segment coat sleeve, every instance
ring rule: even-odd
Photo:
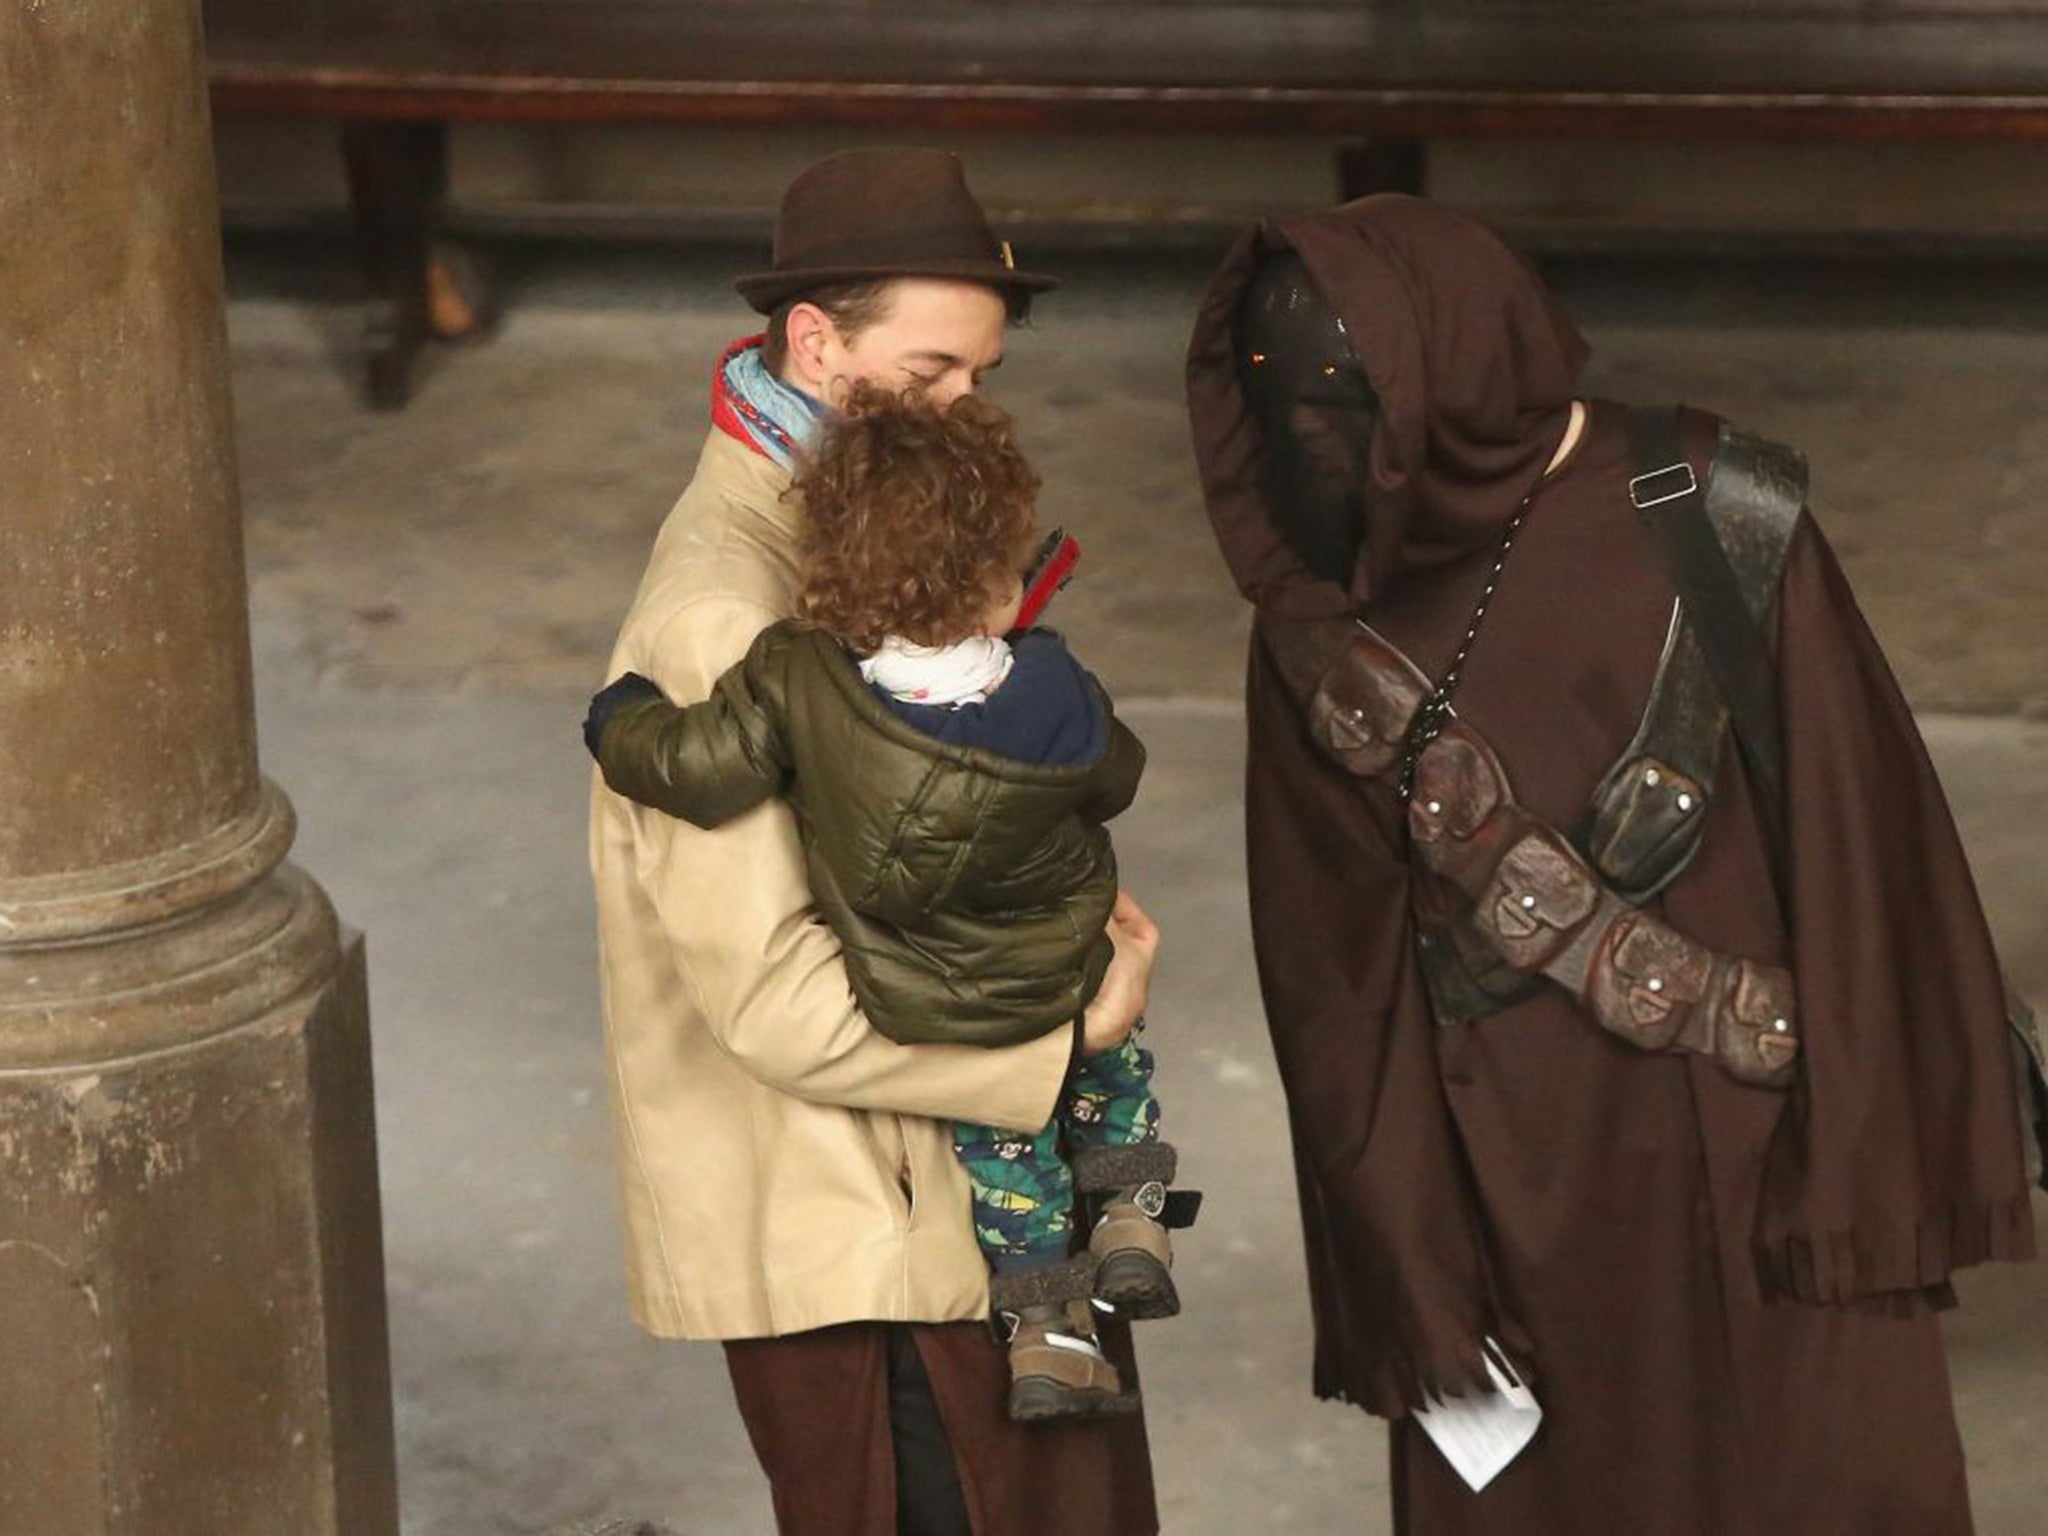
[[[1805,518],[1790,550],[1779,607],[1787,834],[1788,927],[1804,1062],[1766,1170],[1758,1235],[1764,1293],[1817,1304],[1942,1292],[1953,1270],[1987,1260],[2031,1256],[2033,1241],[2004,990],[1983,913],[1956,829],[1912,715],[1821,532]]]
[[[783,723],[769,675],[781,653],[773,630],[763,632],[742,660],[719,677],[708,699],[686,706],[652,698],[618,707],[604,727],[597,758],[607,786],[622,796],[705,829],[716,828],[786,789],[791,767]]]
[[[812,904],[793,814],[773,797],[713,832],[643,807],[632,812],[637,878],[656,914],[680,984],[688,990],[722,1048],[755,1079],[798,1098],[850,1107],[1037,1130],[1049,1120],[1069,1061],[1073,1035],[1063,1029],[1015,1046],[899,1045],[876,1032],[853,1000],[837,941]],[[701,700],[774,616],[746,601],[707,597],[680,609],[633,664],[679,703]]]

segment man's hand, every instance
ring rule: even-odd
[[[1152,970],[1159,941],[1159,930],[1129,893],[1120,889],[1107,928],[1116,953],[1100,988],[1085,1010],[1082,1027],[1082,1051],[1091,1055],[1120,1046],[1145,1013]]]
[[[657,684],[637,673],[628,671],[592,697],[582,728],[585,745],[593,759],[598,756],[603,727],[613,712],[622,705],[644,699],[666,697]]]

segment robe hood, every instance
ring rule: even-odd
[[[1542,475],[1563,436],[1589,348],[1526,263],[1476,220],[1420,198],[1382,194],[1319,212],[1262,222],[1243,233],[1228,253],[1198,311],[1187,362],[1187,394],[1195,451],[1212,528],[1246,599],[1276,617],[1312,618],[1352,612],[1393,583],[1453,560],[1495,539]],[[1261,430],[1240,386],[1233,335],[1237,312],[1262,255],[1277,243],[1293,247],[1342,323],[1382,405],[1371,426],[1365,541],[1348,587],[1315,577],[1287,541],[1260,487]]]

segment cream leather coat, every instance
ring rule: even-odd
[[[594,774],[589,847],[598,903],[604,1016],[625,1216],[629,1286],[635,1320],[657,1336],[725,1339],[785,1334],[853,1320],[958,1320],[986,1315],[987,1269],[969,1226],[967,1182],[951,1151],[950,1119],[1035,1130],[1050,1117],[1068,1062],[1072,1033],[1063,1029],[1018,1046],[896,1045],[875,1032],[855,1006],[835,940],[812,906],[793,817],[773,801],[710,833],[612,795]],[[782,501],[788,473],[714,429],[691,482],[662,528],[606,675],[638,670],[680,703],[699,701],[767,624],[794,611],[796,510]]]

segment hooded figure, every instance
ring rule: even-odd
[[[1389,1418],[1397,1526],[1432,1533],[1951,1533],[1970,1529],[1963,1463],[1935,1318],[1957,1267],[2032,1254],[2033,1234],[2000,975],[1956,833],[1911,717],[1812,517],[1798,518],[1769,627],[1778,658],[1787,814],[1782,902],[1756,801],[1736,753],[1725,750],[1698,855],[1645,909],[1703,944],[1794,972],[1802,1052],[1790,1089],[1743,1084],[1700,1055],[1646,1052],[1599,1029],[1578,1001],[1553,984],[1472,1025],[1439,1026],[1418,969],[1409,819],[1392,784],[1346,772],[1307,728],[1316,671],[1364,618],[1437,682],[1457,663],[1456,713],[1499,752],[1522,806],[1567,831],[1637,730],[1676,597],[1630,504],[1627,410],[1576,395],[1588,349],[1529,268],[1477,223],[1418,199],[1382,196],[1253,229],[1234,246],[1199,311],[1187,371],[1193,436],[1216,538],[1255,616],[1247,692],[1249,880],[1260,981],[1290,1110],[1316,1332],[1314,1389]],[[1406,1415],[1434,1394],[1484,1390],[1481,1339],[1495,1339],[1544,1404],[1537,1439],[1480,1494],[1471,1493]],[[1684,411],[1679,440],[1704,484],[1719,423]]]

